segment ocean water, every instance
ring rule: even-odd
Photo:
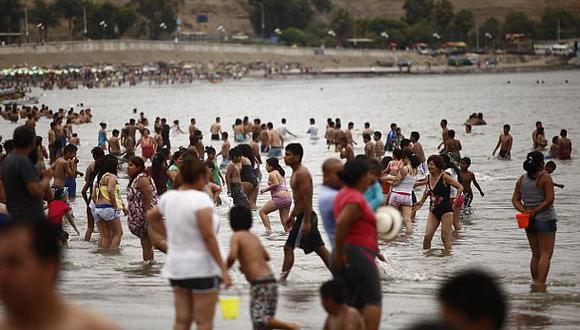
[[[322,180],[320,165],[326,159],[337,155],[327,149],[323,139],[313,144],[306,134],[309,118],[316,118],[320,134],[324,134],[326,117],[341,118],[344,125],[351,120],[355,125],[355,152],[362,153],[361,129],[365,121],[385,133],[392,121],[398,123],[406,137],[413,130],[419,131],[426,154],[435,153],[440,139],[439,121],[445,117],[463,144],[462,155],[471,157],[473,171],[486,195],[482,198],[477,193],[473,203],[474,214],[453,243],[453,253],[445,256],[438,232],[434,238],[432,251],[422,251],[427,206],[419,212],[414,233],[380,246],[388,261],[381,265],[384,274],[382,329],[400,329],[437,314],[438,308],[435,296],[440,283],[458,271],[470,267],[484,268],[498,278],[509,299],[508,327],[526,329],[575,329],[580,322],[580,244],[578,240],[577,197],[580,193],[580,171],[576,161],[557,161],[558,168],[553,176],[555,182],[566,184],[564,189],[556,189],[555,205],[558,216],[558,228],[547,293],[531,293],[529,269],[530,252],[524,231],[517,228],[511,198],[516,180],[523,173],[522,162],[531,147],[531,133],[537,120],[544,122],[548,141],[565,127],[574,143],[580,134],[580,71],[553,72],[482,75],[402,76],[378,78],[259,80],[228,81],[218,84],[199,82],[183,85],[143,85],[108,89],[33,91],[34,95],[41,95],[40,101],[54,108],[68,108],[82,102],[94,111],[93,123],[75,127],[81,138],[79,170],[83,171],[90,162],[90,150],[97,142],[98,122],[107,122],[110,129],[119,128],[133,116],[132,108],[143,111],[152,123],[156,116],[166,117],[169,123],[178,118],[184,131],[191,118],[196,118],[199,127],[209,138],[209,128],[215,116],[222,116],[223,127],[229,127],[235,119],[247,116],[278,124],[282,117],[288,118],[288,128],[299,136],[291,142],[301,142],[305,148],[304,164],[311,170],[315,184],[314,205],[317,210],[317,190]],[[159,274],[166,256],[156,251],[156,264],[148,270],[142,267],[139,240],[130,233],[123,218],[124,233],[121,251],[107,254],[96,247],[97,233],[91,242],[84,242],[81,236],[71,235],[70,248],[66,250],[60,287],[65,296],[73,302],[93,309],[116,320],[128,329],[169,329],[173,320],[173,296],[167,280]],[[301,322],[306,329],[321,329],[325,316],[318,297],[318,287],[331,276],[318,257],[296,250],[296,261],[287,283],[281,286],[277,314],[281,319]],[[218,306],[214,326],[218,329],[250,329],[248,285],[236,265],[232,270],[234,288],[223,294],[241,294],[240,317],[234,321],[223,321]],[[285,239],[277,213],[271,213],[274,234],[265,238],[257,213],[253,230],[271,255],[270,265],[276,275],[280,273]],[[514,143],[511,161],[498,161],[490,156],[504,123],[511,124]],[[227,204],[216,209],[222,222],[219,239],[226,256],[231,230],[227,224]],[[462,124],[472,112],[482,112],[489,125],[474,127],[472,134],[465,134]],[[84,231],[86,220],[82,198],[73,201],[78,226]],[[187,135],[171,135],[172,146],[188,145]],[[7,139],[16,125],[2,122],[0,132]],[[44,119],[36,126],[39,133],[46,137],[49,120]],[[121,187],[127,187],[127,176],[125,170],[120,175]],[[269,194],[258,197],[258,207],[269,199]],[[78,193],[85,179],[78,178]]]

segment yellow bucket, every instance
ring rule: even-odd
[[[227,296],[225,297],[220,297],[219,302],[220,300],[220,304],[222,315],[224,320],[233,320],[237,319],[239,310],[240,302],[240,297],[234,296]]]

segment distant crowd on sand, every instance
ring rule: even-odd
[[[145,65],[96,65],[70,66],[56,66],[52,68],[36,68],[23,70],[15,67],[12,73],[4,76],[0,70],[0,89],[7,88],[23,88],[38,87],[44,90],[61,89],[92,88],[107,88],[144,83],[160,85],[167,85],[191,83],[195,81],[208,81],[212,83],[217,83],[227,79],[237,80],[249,77],[260,78],[270,78],[298,72],[303,73],[314,72],[318,69],[304,66],[298,62],[267,62],[261,61],[248,63],[236,62],[223,62],[215,63],[211,61],[206,63],[186,63],[172,64],[161,62]]]
[[[474,185],[483,198],[485,194],[470,169],[472,159],[462,156],[463,146],[445,119],[441,120],[441,140],[437,153],[426,157],[418,131],[412,131],[407,139],[396,122],[384,133],[366,121],[358,134],[352,121],[343,128],[341,118],[328,118],[322,136],[315,118],[309,119],[308,140],[314,144],[324,140],[331,156],[322,163],[322,181],[316,195],[312,174],[303,162],[308,156],[300,143],[290,142],[299,136],[290,130],[285,117],[277,124],[247,117],[236,119],[230,129],[223,128],[220,116],[207,130],[212,142],[208,142],[194,117],[183,130],[178,119],[157,118],[152,122],[136,109],[124,126],[109,130],[107,123],[101,122],[91,153],[93,160],[83,172],[79,171],[77,155],[81,139],[74,131],[75,126],[92,122],[92,111],[80,105],[68,110],[31,107],[6,106],[0,115],[13,122],[25,121],[3,145],[0,181],[0,260],[11,265],[0,282],[0,296],[6,311],[1,328],[116,329],[108,320],[64,303],[56,288],[62,248],[67,246],[68,234],[62,224],[65,219],[80,236],[77,221],[83,217],[72,213],[71,200],[77,196],[77,181],[84,177],[81,195],[86,205],[86,228],[84,239],[89,244],[97,226],[97,247],[108,250],[120,248],[123,236],[122,218],[127,217],[129,232],[140,240],[144,267],[150,267],[155,258],[154,248],[167,255],[161,274],[170,281],[175,301],[174,329],[188,329],[195,323],[198,329],[212,329],[220,288],[232,285],[231,269],[237,261],[250,286],[250,316],[254,329],[300,329],[299,317],[289,322],[276,318],[278,283],[286,283],[294,264],[297,247],[308,255],[315,252],[329,276],[320,280],[321,305],[328,315],[321,329],[380,329],[383,292],[378,268],[385,259],[378,244],[400,235],[412,235],[416,221],[427,221],[422,246],[427,251],[438,228],[446,254],[452,250],[452,235],[462,231],[461,219],[470,216]],[[530,267],[534,290],[544,291],[555,243],[556,221],[554,183],[550,175],[555,170],[556,162],[545,164],[541,146],[544,129],[540,122],[532,134],[533,150],[524,158],[524,174],[517,180],[512,198],[514,208],[531,219],[525,230],[531,252]],[[506,319],[505,296],[493,277],[479,270],[459,272],[443,284],[437,295],[440,306],[440,321],[418,325],[412,329],[501,329]],[[277,228],[287,236],[283,249],[282,269],[277,279],[269,265],[270,255],[252,229],[255,210],[259,215],[265,237]],[[218,243],[224,236],[216,207],[229,207],[229,222],[232,232],[228,257],[223,257]],[[499,149],[499,159],[510,159],[513,142],[509,124],[505,124],[493,154]],[[570,159],[572,144],[563,129],[557,143],[557,161]],[[188,146],[172,146],[171,135],[188,134]],[[38,120],[51,120],[45,140],[37,131]],[[484,125],[483,114],[467,119],[470,126]],[[128,187],[121,188],[118,174],[125,170],[129,177]],[[429,200],[427,218],[418,218],[415,214]],[[269,193],[271,198],[258,208],[257,195]],[[402,218],[402,230],[392,216],[389,228],[386,213]],[[270,215],[278,210],[281,226],[270,221]],[[326,244],[319,229],[319,219],[327,236]],[[281,161],[292,171],[288,178]],[[318,199],[318,210],[313,209],[315,195]]]

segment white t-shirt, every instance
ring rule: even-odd
[[[449,174],[453,179],[457,181],[458,179],[458,175],[456,171],[452,168],[449,168],[444,171]],[[455,187],[451,186],[450,189],[450,198],[456,198],[457,196],[457,190]]]
[[[196,215],[197,211],[208,208],[212,208],[214,232],[217,236],[219,229],[219,221],[214,209],[214,205],[211,199],[205,192],[194,190],[181,191],[177,190],[170,190],[162,195],[159,202],[160,213],[165,217],[168,248],[167,258],[162,273],[164,277],[176,280],[213,277],[221,274],[220,269],[213,259],[204,242],[199,229]]]
[[[287,131],[287,126],[283,124],[281,125],[277,128],[278,133],[283,137],[286,137],[287,133],[288,129]]]
[[[314,126],[311,126],[306,133],[310,135],[310,139],[313,140],[318,139],[318,128]]]

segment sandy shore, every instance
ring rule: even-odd
[[[490,54],[484,55],[467,55],[480,61],[481,66],[455,67],[447,67],[447,57],[442,55],[435,57],[421,55],[415,52],[368,50],[345,50],[327,49],[323,55],[315,54],[315,49],[272,46],[260,46],[212,44],[176,44],[138,41],[106,41],[102,42],[55,44],[40,46],[28,45],[20,47],[0,47],[0,69],[18,66],[40,66],[49,67],[58,65],[104,64],[123,65],[143,64],[161,61],[169,63],[218,63],[229,62],[246,64],[260,62],[276,64],[293,63],[312,72],[327,74],[387,74],[398,73],[397,63],[403,60],[413,62],[411,73],[445,73],[527,71],[565,68],[570,66],[566,58],[529,55]],[[487,66],[485,62],[492,59],[497,61],[497,65]]]

